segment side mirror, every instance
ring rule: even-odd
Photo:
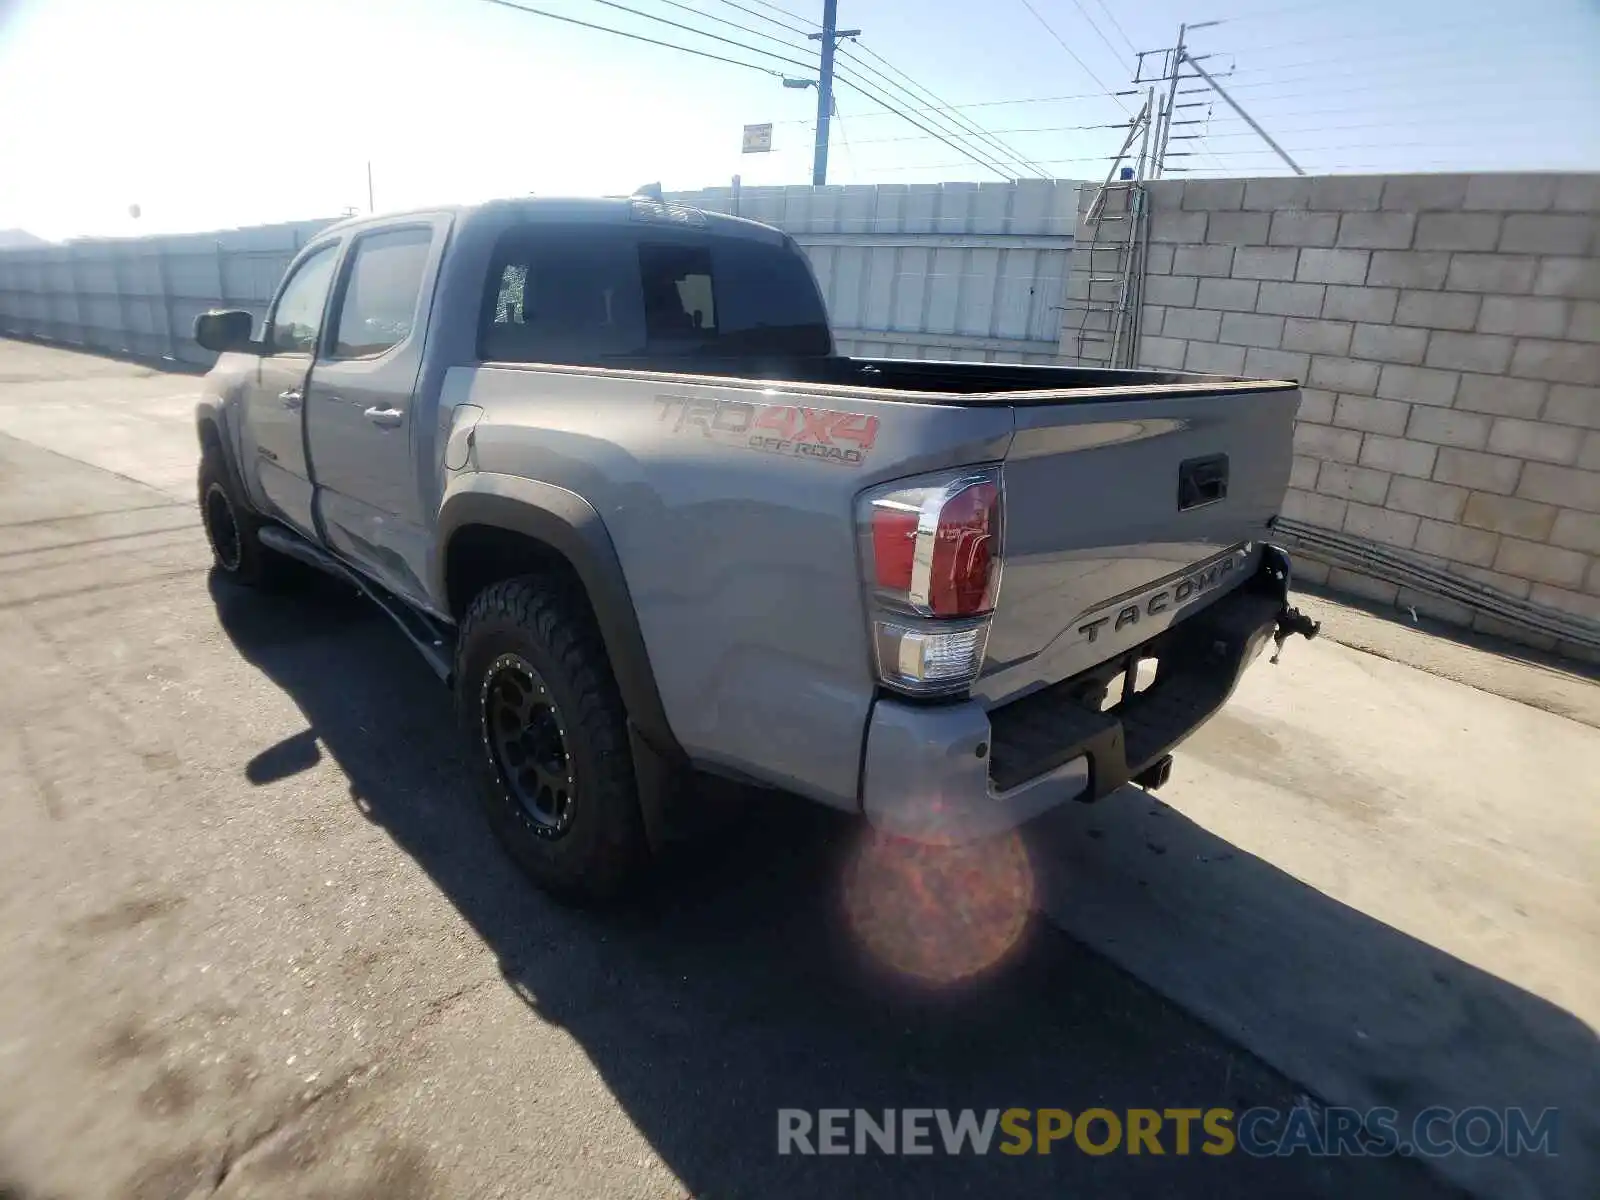
[[[253,318],[249,312],[241,310],[223,310],[206,312],[197,317],[194,324],[194,339],[202,348],[219,354],[232,351],[250,351],[255,348],[251,342]]]

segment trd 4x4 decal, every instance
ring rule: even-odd
[[[859,466],[874,447],[879,418],[862,414],[790,405],[774,405],[733,400],[656,396],[660,421],[672,434],[705,437],[723,445],[791,457],[802,457],[848,466]]]

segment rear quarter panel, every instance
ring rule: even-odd
[[[534,477],[583,496],[601,514],[620,559],[668,720],[681,746],[699,764],[736,772],[848,809],[857,805],[862,736],[874,693],[855,540],[854,499],[860,490],[886,480],[950,466],[1001,461],[1010,443],[1014,413],[1008,406],[968,407],[907,403],[841,388],[787,392],[761,384],[531,366],[451,368],[444,382],[443,409],[465,404],[481,408],[468,469]]]

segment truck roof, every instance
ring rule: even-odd
[[[644,196],[620,197],[531,197],[500,198],[473,205],[441,205],[349,218],[331,225],[324,232],[344,232],[405,222],[416,218],[447,213],[456,216],[459,221],[470,221],[478,215],[500,215],[509,211],[529,222],[620,224],[644,223],[704,229],[722,236],[741,236],[769,242],[783,242],[787,235],[772,226],[744,218],[704,210],[671,201],[660,201]]]

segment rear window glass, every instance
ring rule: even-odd
[[[644,244],[638,250],[647,335],[651,343],[667,340],[710,340],[716,337],[716,310],[711,251],[705,245],[664,245]]]
[[[589,226],[565,229],[530,225],[504,235],[493,261],[480,329],[480,355],[484,360],[589,363],[644,357],[787,355],[825,355],[832,352],[825,311],[805,259],[794,248],[741,238],[687,235],[668,239],[623,228]]]
[[[480,334],[480,357],[494,361],[567,362],[587,363],[641,353],[645,346],[644,320],[640,309],[638,275],[631,244],[587,230],[563,235],[545,231],[516,231],[502,239],[494,261]]]
[[[769,353],[814,356],[832,353],[827,314],[809,266],[801,252],[789,245],[777,246],[744,239],[729,238],[718,241],[713,248],[714,275],[723,304],[717,329],[719,353],[736,355]]]

